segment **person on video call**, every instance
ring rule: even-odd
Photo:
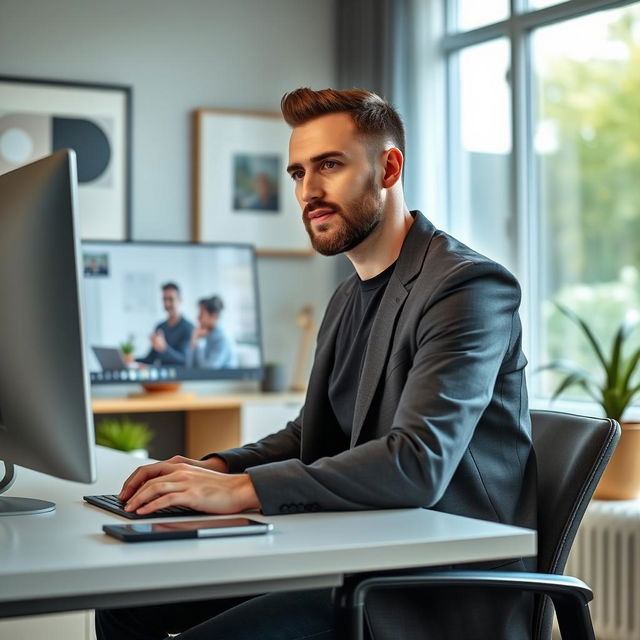
[[[237,357],[234,342],[219,324],[219,318],[224,306],[222,299],[215,295],[208,298],[204,298],[198,301],[198,325],[192,331],[186,363],[187,367],[202,369],[232,368],[237,366]]]
[[[145,514],[170,505],[184,505],[218,515],[259,508],[265,515],[326,511],[420,507],[526,527],[536,527],[535,481],[519,316],[520,288],[510,272],[434,227],[422,213],[408,210],[403,196],[404,130],[397,112],[385,100],[365,90],[344,91],[299,89],[282,97],[282,112],[292,128],[288,167],[312,246],[323,255],[347,254],[356,272],[339,286],[329,302],[318,334],[316,351],[303,410],[284,429],[253,444],[210,454],[200,461],[179,456],[139,468],[125,481],[120,495],[129,510]],[[245,600],[215,601],[97,612],[98,638],[162,638],[166,632],[180,632],[184,640],[217,638],[252,639],[335,638],[330,589],[268,594]],[[418,591],[374,590],[367,599],[366,613],[377,638],[529,639],[532,607],[529,597],[467,590]],[[483,564],[507,570],[533,570],[535,558]]]
[[[154,332],[150,335],[151,348],[148,354],[142,358],[136,360],[141,363],[152,365],[173,365],[184,366],[194,327],[192,323],[185,319],[181,312],[182,297],[178,285],[171,281],[161,286],[163,306],[168,315],[167,319],[156,326]]]
[[[276,187],[268,174],[264,172],[258,172],[253,180],[253,184],[254,192],[252,197],[250,197],[243,208],[250,209],[272,211],[278,211],[278,195]]]

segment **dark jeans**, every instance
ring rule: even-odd
[[[98,640],[158,640],[166,638],[168,634],[179,633],[180,640],[335,640],[334,615],[330,589],[276,593],[248,598],[220,599],[132,608],[96,610],[96,631]]]

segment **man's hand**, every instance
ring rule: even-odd
[[[207,336],[208,332],[207,330],[199,326],[197,326],[193,329],[192,333],[190,346],[193,351],[196,347],[200,339]]]
[[[125,480],[123,487],[118,497],[123,501],[127,501],[140,487],[145,482],[149,479],[158,475],[160,465],[171,464],[186,464],[222,473],[228,473],[228,466],[225,460],[217,455],[207,460],[198,460],[185,457],[180,455],[177,455],[165,461],[142,466],[137,469]]]
[[[227,464],[220,458],[215,458],[205,461],[197,461],[177,456],[168,461],[151,464],[138,468],[126,481],[120,494],[120,498],[128,503],[125,510],[145,514],[167,507],[179,505],[206,512],[220,514],[235,513],[249,509],[261,507],[250,478],[247,474],[231,475],[214,471],[212,467],[221,468]]]
[[[163,331],[160,329],[150,335],[151,344],[152,348],[157,352],[162,353],[167,350],[167,344],[165,336]]]
[[[160,474],[159,467],[166,464],[186,464],[211,470],[222,473],[228,473],[228,466],[225,460],[219,456],[215,456],[207,460],[198,460],[185,457],[180,455],[177,455],[165,461],[142,466],[136,469],[125,481],[122,489],[118,496],[121,500],[126,501],[149,479],[155,477]]]

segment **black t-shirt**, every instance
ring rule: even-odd
[[[364,281],[360,280],[359,285],[355,286],[349,299],[337,334],[334,366],[329,379],[329,401],[340,426],[347,437],[351,436],[356,397],[370,332],[382,298],[396,263],[395,263],[376,276]]]

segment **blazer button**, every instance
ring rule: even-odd
[[[289,513],[289,506],[287,505],[281,505],[279,511],[284,514]]]

